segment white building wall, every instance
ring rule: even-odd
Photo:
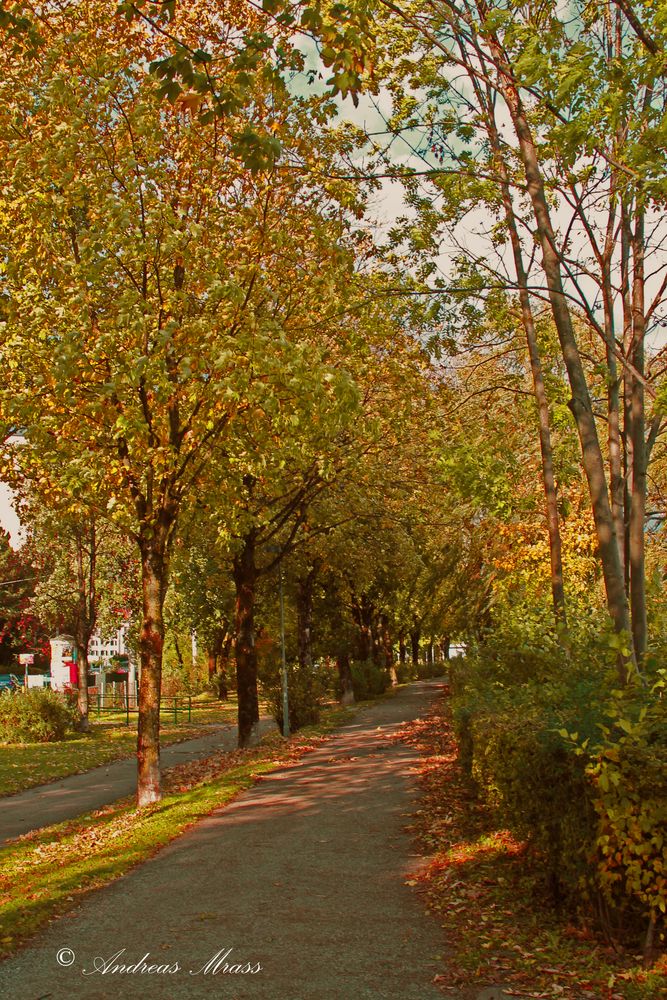
[[[70,685],[70,675],[69,664],[65,662],[73,659],[73,641],[71,637],[67,636],[60,636],[50,640],[51,652],[51,662],[50,666],[51,682],[51,687],[55,690],[63,690]]]

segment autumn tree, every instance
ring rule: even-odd
[[[12,546],[7,532],[0,530],[0,660],[5,669],[14,665],[15,653],[33,653],[43,662],[47,660],[48,644],[44,623],[30,609],[30,602],[38,579],[39,569],[24,546],[16,551]]]
[[[549,489],[546,411],[532,332],[536,301],[548,301],[567,375],[596,532],[609,613],[619,634],[633,634],[634,657],[641,658],[646,645],[642,560],[647,456],[662,426],[659,410],[654,409],[647,429],[644,395],[652,392],[645,357],[646,332],[659,317],[665,283],[658,209],[664,193],[653,156],[655,131],[664,119],[664,79],[656,48],[651,55],[632,21],[651,23],[658,40],[651,8],[582,6],[573,31],[567,15],[552,5],[522,8],[504,4],[397,4],[380,1],[385,13],[387,66],[396,92],[395,113],[387,134],[404,135],[421,161],[412,172],[413,205],[422,208],[420,233],[427,240],[445,214],[452,222],[470,214],[489,238],[486,252],[455,236],[461,251],[490,285],[518,291],[539,406],[546,497],[555,528],[553,489]],[[600,432],[581,337],[581,315],[599,337],[603,359],[609,372],[606,443]],[[647,293],[646,254],[654,257],[654,292]],[[447,296],[448,282],[432,274],[432,293]],[[474,210],[482,203],[498,222],[492,229]],[[416,193],[419,175],[428,176],[434,194]],[[489,255],[502,248],[495,269],[488,266]],[[623,566],[627,566],[631,616]],[[535,239],[542,259],[534,259]],[[621,504],[623,479],[628,492]]]
[[[39,570],[29,603],[29,610],[53,630],[71,632],[75,643],[78,679],[77,702],[80,731],[88,731],[88,697],[89,647],[91,636],[102,627],[116,629],[126,623],[127,609],[118,592],[125,582],[122,577],[124,560],[128,557],[128,541],[112,523],[97,516],[84,504],[63,495],[59,496],[53,483],[52,489],[46,496],[39,497],[29,490],[18,493],[18,510],[26,532],[25,549]]]
[[[193,113],[188,101],[164,106],[144,68],[165,53],[165,37],[145,22],[114,20],[103,33],[97,28],[108,12],[103,4],[48,11],[47,48],[39,65],[2,56],[2,203],[0,241],[3,259],[2,416],[5,427],[23,427],[28,445],[80,495],[97,496],[102,481],[108,498],[102,511],[136,542],[141,563],[142,610],[137,799],[141,806],[159,798],[159,711],[164,605],[173,540],[182,511],[193,500],[214,448],[221,455],[240,415],[271,398],[273,384],[304,368],[299,344],[280,333],[295,301],[280,294],[285,240],[318,223],[309,205],[331,198],[330,209],[319,216],[325,229],[339,218],[333,182],[325,196],[298,166],[316,156],[313,126],[321,115],[318,101],[292,101],[259,72],[245,79],[235,59],[240,39],[260,25],[251,9],[235,10],[223,24],[205,4],[177,11],[179,36],[195,45],[204,37],[214,53],[212,71],[238,96],[225,119]],[[252,160],[256,174],[248,172],[244,144],[255,126],[282,139],[293,168],[271,173],[272,156]],[[324,286],[329,278],[320,265],[319,280]]]

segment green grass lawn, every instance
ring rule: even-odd
[[[125,713],[105,714],[98,719],[93,709],[91,713],[91,731],[85,734],[71,733],[62,741],[50,743],[0,744],[0,796],[8,795],[73,774],[82,772],[107,763],[132,756],[136,751],[136,715],[130,715],[130,726],[126,725]],[[176,725],[172,711],[164,711],[161,720],[161,744],[166,745],[205,734],[213,724],[236,724],[237,706],[235,695],[226,702],[196,699],[192,703],[191,721],[182,712]]]

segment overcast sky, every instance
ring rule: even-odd
[[[19,541],[20,524],[16,515],[11,505],[11,494],[6,484],[0,483],[0,524],[5,530],[9,531],[12,544],[16,547]]]

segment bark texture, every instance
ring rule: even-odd
[[[255,607],[257,576],[256,559],[256,532],[252,530],[243,538],[241,550],[234,559],[233,575],[236,591],[235,624],[235,643],[238,701],[238,745],[243,748],[251,745],[257,737],[259,720],[259,710],[257,686],[257,655],[255,641]]]
[[[163,609],[166,590],[168,567],[165,544],[162,539],[149,536],[140,538],[142,566],[142,603],[143,617],[140,638],[140,650],[141,672],[139,688],[137,761],[138,765],[137,804],[140,808],[158,801],[161,797],[160,778],[160,707],[162,660],[164,644],[164,630]]]

